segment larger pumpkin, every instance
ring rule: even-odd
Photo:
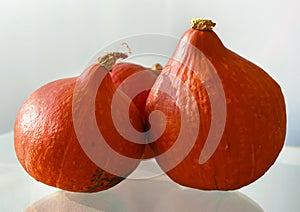
[[[214,25],[212,21],[200,19],[193,19],[191,28],[184,33],[173,55],[157,79],[147,99],[146,109],[148,116],[153,111],[159,110],[164,113],[164,117],[157,118],[156,122],[151,123],[151,135],[153,139],[160,137],[151,145],[157,156],[157,162],[172,180],[182,185],[195,188],[213,190],[232,190],[247,185],[262,176],[271,166],[275,161],[283,146],[286,132],[286,112],[284,98],[280,87],[264,70],[225,47],[212,29]]]

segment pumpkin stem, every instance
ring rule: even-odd
[[[113,66],[120,60],[124,59],[128,57],[128,55],[132,54],[131,48],[129,46],[126,42],[123,42],[118,48],[116,52],[110,52],[103,55],[97,58],[97,62],[109,71],[111,71]],[[123,46],[125,46],[128,52],[128,53],[123,52],[119,52],[119,49]]]
[[[115,65],[118,60],[127,58],[128,56],[128,54],[127,53],[119,52],[109,52],[97,58],[97,62],[109,71],[111,71],[112,67]]]
[[[212,31],[214,26],[217,24],[211,21],[212,20],[197,18],[193,18],[191,21],[191,27],[197,30],[204,31]]]
[[[159,75],[161,72],[163,68],[161,64],[157,63],[156,63],[152,65],[151,69],[155,74]]]

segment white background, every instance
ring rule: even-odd
[[[231,0],[227,1],[207,0],[186,0],[182,1],[166,0],[154,0],[150,1],[134,0],[119,1],[111,0],[63,0],[0,0],[0,126],[0,134],[13,129],[14,121],[19,108],[28,96],[39,87],[50,81],[64,77],[79,75],[90,60],[102,48],[120,38],[143,33],[160,33],[179,37],[188,29],[191,18],[196,17],[210,18],[217,24],[214,30],[228,48],[232,50],[263,68],[280,84],[285,96],[288,112],[288,131],[286,145],[300,145],[300,140],[298,135],[300,131],[300,100],[299,96],[300,88],[300,80],[298,68],[300,64],[300,32],[299,15],[300,7],[297,0],[261,0],[247,1]]]

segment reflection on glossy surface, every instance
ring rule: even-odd
[[[81,193],[76,193],[61,191],[55,193],[40,200],[27,208],[26,212],[33,211],[96,211],[122,212],[126,211],[135,212],[146,211],[153,212],[170,211],[174,212],[181,211],[207,211],[205,212],[225,211],[236,212],[234,211],[253,212],[258,212],[263,211],[258,204],[239,192],[235,191],[231,192],[225,191],[206,191],[184,188],[172,182],[164,176],[148,180],[126,180],[115,187],[103,192],[89,194]]]

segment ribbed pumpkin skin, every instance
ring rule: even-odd
[[[147,68],[137,64],[125,62],[121,62],[114,65],[110,73],[113,81],[117,89],[123,82],[122,91],[126,94],[133,89],[137,89],[137,84],[141,84],[145,83],[153,85],[158,75],[158,74],[153,71],[149,68]],[[138,109],[140,113],[145,127],[145,131],[147,130],[145,112],[145,108],[146,102],[150,89],[149,90],[145,90],[140,93],[134,97],[132,101]],[[143,155],[143,159],[153,158],[154,154],[150,146],[147,144]],[[125,80],[136,74],[145,70],[143,77],[139,77],[135,78],[129,83]]]
[[[204,72],[208,67],[203,59],[199,57],[189,48],[178,45],[174,53],[183,63],[171,58],[157,79],[147,99],[146,110],[148,115],[154,110],[160,110],[166,115],[167,126],[163,135],[151,145],[154,151],[158,155],[162,154],[173,145],[181,128],[192,128],[192,126],[181,126],[180,121],[178,107],[182,107],[186,111],[192,110],[188,101],[181,101],[185,98],[171,99],[158,90],[169,82],[169,75],[174,75],[186,83],[196,100],[199,108],[200,124],[199,133],[195,144],[187,157],[171,170],[166,170],[169,177],[176,182],[182,185],[195,188],[209,190],[231,190],[240,188],[251,183],[263,175],[275,161],[283,146],[286,132],[286,113],[284,97],[278,84],[263,70],[259,67],[226,48],[213,31],[201,31],[191,28],[183,34],[180,40],[189,43],[201,51],[212,65],[222,84],[226,100],[226,121],[224,131],[219,144],[213,155],[203,164],[199,164],[199,157],[207,138],[211,123],[211,102],[206,89],[215,82],[204,81],[196,76],[186,65],[193,68],[197,72]],[[158,157],[157,161],[162,169],[173,163],[178,153],[174,152],[166,161]],[[178,87],[178,97],[185,95],[184,91]],[[210,95],[220,95],[216,93]]]
[[[71,78],[63,79],[48,83],[37,90],[27,99],[20,109],[15,122],[14,133],[14,142],[16,154],[21,164],[28,173],[37,180],[48,185],[60,188],[65,190],[79,192],[94,192],[107,189],[119,183],[138,166],[138,159],[135,163],[129,164],[114,164],[124,171],[122,176],[117,176],[106,171],[96,165],[86,154],[83,150],[77,138],[72,117],[72,101],[75,85],[78,79],[78,77]],[[107,74],[98,90],[97,96],[95,102],[95,114],[98,126],[107,142],[115,151],[132,158],[140,158],[144,149],[144,145],[135,144],[124,139],[115,129],[111,127],[112,123],[110,109],[112,96],[115,90],[109,74]],[[130,117],[136,128],[142,130],[142,123],[140,117],[136,108],[132,107]],[[98,71],[107,71],[97,64],[89,67],[87,74],[91,76]],[[82,120],[91,118],[82,113]],[[126,98],[121,98],[121,103],[129,100]],[[84,102],[77,107],[84,106]],[[83,91],[88,95],[89,91]]]

